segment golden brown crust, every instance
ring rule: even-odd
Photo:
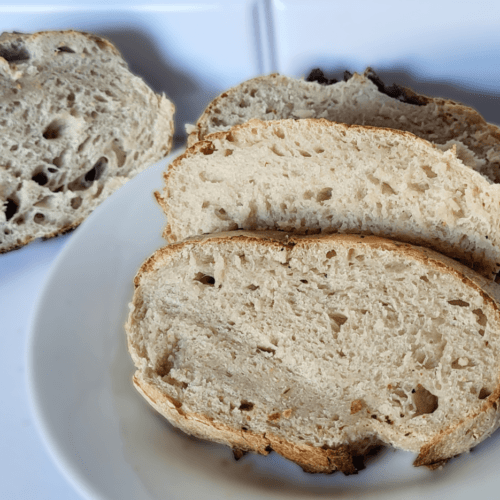
[[[336,448],[322,448],[309,445],[292,443],[281,437],[268,433],[256,433],[245,428],[236,429],[212,420],[203,415],[183,412],[180,403],[162,392],[149,381],[144,380],[139,373],[133,377],[133,382],[136,388],[155,409],[170,421],[176,427],[198,438],[217,442],[238,450],[240,454],[246,452],[252,452],[267,456],[272,450],[301,466],[306,472],[315,473],[329,473],[340,471],[347,475],[357,473],[358,467],[354,460],[367,455],[375,448],[379,448],[381,444],[377,439],[368,444],[364,441],[347,445],[342,445]]]
[[[0,250],[0,254],[9,252],[20,249],[38,238],[42,239],[44,241],[55,237],[62,236],[74,230],[83,222],[84,218],[81,219],[65,226],[49,234],[41,236],[27,236],[20,244],[16,244],[6,248]]]

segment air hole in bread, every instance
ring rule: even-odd
[[[37,174],[33,175],[32,180],[41,186],[47,185],[48,179],[47,175],[43,172],[38,172]]]
[[[122,148],[119,140],[115,138],[111,144],[111,148],[115,155],[117,164],[117,168],[122,168],[125,163],[127,158],[127,154],[125,152]]]
[[[437,174],[434,172],[430,166],[422,166],[422,168],[424,171],[428,178],[433,178],[437,177]]]
[[[260,352],[265,352],[274,355],[276,352],[276,350],[272,348],[269,347],[257,346],[257,351]]]
[[[250,103],[248,102],[244,99],[242,99],[239,104],[239,107],[242,108],[246,108],[250,106]]]
[[[274,130],[274,135],[281,139],[284,139],[285,137],[284,131],[280,128],[278,128]]]
[[[451,365],[453,369],[465,369],[465,368],[474,366],[474,364],[466,357],[459,357],[453,361]]]
[[[299,153],[304,157],[311,157],[312,155],[308,152],[304,150],[299,150]]]
[[[75,51],[69,47],[67,46],[62,46],[60,47],[59,47],[55,50],[59,53],[75,53]]]
[[[79,196],[77,196],[72,198],[70,203],[72,208],[76,210],[77,209],[81,206],[82,202],[82,198]]]
[[[329,259],[335,257],[337,254],[335,250],[331,250],[326,253],[326,257]]]
[[[11,151],[13,152],[18,150],[19,146],[18,145],[14,145],[10,148],[10,152]]]
[[[304,279],[301,279],[300,282],[306,284],[308,284],[308,281]]]
[[[426,414],[430,414],[434,412],[438,407],[438,397],[434,395],[424,387],[420,384],[418,384],[416,389],[412,390],[413,396],[413,402],[416,408],[415,417]]]
[[[15,43],[9,46],[0,46],[0,57],[4,58],[8,63],[26,61],[30,59],[30,55],[28,51],[24,46]]]
[[[108,161],[106,157],[101,157],[94,165],[85,175],[84,180],[91,183],[95,181],[100,179],[106,168],[108,164]]]
[[[405,265],[401,263],[390,263],[386,265],[385,264],[385,268],[386,272],[389,272],[397,274],[404,273],[408,270],[407,269]]]
[[[430,282],[428,278],[426,277],[428,276],[422,275],[424,276],[420,276],[420,279],[428,283]]]
[[[215,281],[214,277],[205,274],[201,272],[199,272],[195,275],[194,280],[199,282],[204,285],[213,286],[214,286],[215,282]]]
[[[62,154],[57,157],[56,157],[52,160],[52,164],[59,168],[61,167],[63,163],[62,158]]]
[[[482,309],[479,308],[472,311],[476,316],[476,320],[478,324],[482,326],[486,326],[487,322],[487,318],[485,314],[483,313]]]
[[[205,201],[204,201],[202,205],[202,209],[205,209],[209,207],[210,203],[211,202]]]
[[[469,307],[470,305],[468,302],[458,299],[454,300],[452,300],[448,301],[449,304],[454,306],[465,307]]]
[[[250,402],[246,400],[242,400],[240,405],[238,409],[241,411],[251,411],[254,407],[254,403]]]
[[[78,146],[77,151],[78,153],[82,152],[82,151],[84,148],[88,143],[90,139],[90,137],[88,137]]]
[[[488,398],[491,394],[491,391],[485,387],[482,387],[479,393],[478,398],[481,400]]]
[[[45,129],[42,135],[45,139],[50,140],[58,139],[62,134],[65,125],[65,121],[61,119],[56,119],[51,122]]]
[[[214,212],[217,217],[222,220],[225,221],[229,220],[229,217],[227,213],[224,208],[218,208],[220,209],[215,209]]]
[[[408,188],[414,191],[416,191],[420,193],[425,193],[425,191],[429,189],[429,185],[425,183],[419,183],[421,184],[414,183],[410,183],[409,185],[408,183]]]
[[[17,213],[18,209],[18,205],[12,198],[8,198],[6,201],[4,211],[5,209],[6,220],[8,221]]]
[[[340,327],[345,323],[347,322],[348,318],[348,317],[341,313],[328,313],[329,317]]]
[[[395,190],[389,184],[385,182],[383,182],[381,186],[383,196],[384,195],[393,195],[397,194]]]
[[[307,200],[309,200],[313,198],[313,192],[309,190],[307,191],[303,194],[303,198]]]
[[[270,148],[271,151],[278,156],[282,157],[286,155],[278,149],[276,145],[272,145]]]
[[[231,155],[233,154],[233,150],[231,149],[226,149],[224,155],[225,157],[226,155],[226,157]]]
[[[45,220],[45,217],[43,213],[42,213],[39,212],[34,215],[34,222],[38,224],[43,224]]]
[[[332,188],[324,188],[318,193],[316,197],[316,201],[320,203],[328,200],[332,198]]]
[[[247,287],[247,288],[252,291],[254,291],[260,288],[258,287],[260,286],[258,286],[251,284]]]
[[[87,189],[92,185],[94,181],[99,180],[106,169],[108,164],[108,161],[106,157],[101,157],[88,172],[84,175],[68,184],[68,188],[73,191],[79,191]]]

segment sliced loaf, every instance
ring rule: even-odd
[[[129,179],[168,153],[172,145],[174,105],[164,96],[155,94],[142,79],[132,74],[116,48],[108,41],[98,36],[71,31],[31,34],[5,33],[0,36],[0,130],[2,137],[0,148],[0,253],[19,247],[38,237],[48,238],[77,226],[103,200]]]
[[[166,246],[144,263],[135,279],[135,291],[126,328],[130,352],[137,369],[133,382],[141,394],[174,425],[192,435],[225,444],[240,450],[266,454],[273,450],[312,472],[356,472],[357,458],[383,443],[419,454],[414,464],[434,466],[477,445],[499,426],[500,322],[496,285],[454,261],[429,250],[370,236],[345,235],[295,236],[284,233],[231,232]]]
[[[259,77],[246,81],[222,94],[209,104],[195,126],[188,127],[189,135],[188,144],[191,145],[214,132],[225,131],[250,119],[272,120],[288,118],[322,118],[343,123],[392,128],[407,131],[447,149],[456,144],[459,157],[469,166],[496,182],[500,182],[500,130],[497,126],[487,123],[478,112],[471,108],[450,100],[428,97],[416,94],[410,90],[396,85],[387,88],[370,68],[363,74],[349,74],[345,81],[333,83],[318,74],[312,75],[311,82],[275,74]]]
[[[326,120],[305,119],[301,120],[261,121],[254,120],[225,132],[214,133],[196,144],[175,160],[166,174],[163,194],[156,196],[166,212],[168,223],[164,236],[173,243],[193,235],[238,229],[277,229],[302,233],[320,232],[369,233],[433,248],[468,265],[492,279],[500,268],[500,187],[464,165],[453,150],[443,152],[430,143],[407,132],[333,123]]]

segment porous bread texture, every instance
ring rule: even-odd
[[[272,449],[312,472],[356,472],[354,458],[383,443],[419,454],[414,465],[436,465],[475,446],[499,426],[500,313],[490,291],[496,286],[470,269],[431,250],[370,236],[346,235],[299,236],[282,233],[253,233],[236,231],[171,245],[157,251],[140,269],[126,327],[130,352],[137,369],[133,382],[148,401],[174,425],[191,434],[242,450],[266,454]]]
[[[38,237],[51,237],[77,226],[106,198],[129,179],[167,154],[172,146],[174,105],[163,95],[155,94],[142,79],[132,74],[116,48],[103,37],[72,31],[31,33],[29,34],[5,33],[0,36],[0,129],[2,136],[0,147],[0,253],[19,247]]]
[[[227,132],[215,133],[189,149],[173,162],[166,174],[163,195],[156,195],[167,216],[168,223],[164,235],[172,243],[192,235],[238,229],[276,229],[303,233],[320,232],[362,233],[378,235],[433,248],[468,265],[488,278],[494,278],[500,267],[500,187],[464,165],[451,150],[443,152],[431,144],[407,132],[333,123],[326,120],[304,119],[300,120],[261,121],[252,120]]]
[[[322,118],[343,123],[384,127],[407,131],[447,149],[456,144],[459,157],[469,166],[495,182],[500,182],[500,129],[492,124],[488,124],[478,112],[471,108],[450,100],[420,96],[407,89],[422,105],[409,104],[380,92],[370,77],[373,73],[369,67],[363,75],[355,73],[348,80],[329,85],[306,81],[277,74],[263,76],[246,81],[223,93],[209,104],[195,126],[188,127],[188,146],[212,133],[226,130],[254,118],[265,120],[273,120],[289,118]]]

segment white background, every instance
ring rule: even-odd
[[[166,92],[176,105],[177,144],[184,140],[184,123],[193,122],[212,98],[227,88],[256,75],[275,71],[299,77],[318,65],[328,70],[330,75],[340,75],[344,69],[361,71],[370,64],[386,81],[406,84],[423,93],[452,98],[474,106],[491,122],[500,123],[500,8],[495,1],[380,1],[273,0],[162,2],[130,1],[122,2],[88,1],[83,3],[25,1],[20,5],[0,0],[0,31],[31,31],[68,28],[90,31],[109,37],[119,48],[133,71],[142,76],[155,90]],[[31,314],[42,285],[51,265],[72,234],[45,242],[36,242],[22,249],[0,256],[0,389],[0,499],[81,499],[58,469],[40,440],[30,408],[26,386],[26,345]]]

